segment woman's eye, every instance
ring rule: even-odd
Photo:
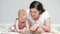
[[[31,10],[30,12],[32,12]]]

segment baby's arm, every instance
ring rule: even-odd
[[[18,24],[19,23],[17,19],[15,22],[16,31],[18,32],[19,31]]]
[[[20,28],[20,32],[30,32],[30,29],[29,29],[31,25],[30,21],[29,23],[28,20],[26,20],[26,30],[25,28],[21,29]]]
[[[26,31],[29,31],[29,24],[27,19],[26,22]]]
[[[16,28],[16,31],[19,32],[24,32],[26,30],[22,29],[19,29],[18,27],[18,23],[19,23],[17,19],[15,24]]]

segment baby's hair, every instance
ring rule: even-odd
[[[20,16],[20,12],[25,12],[26,13],[25,9],[19,9],[18,14],[18,16]]]

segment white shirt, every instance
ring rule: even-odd
[[[44,20],[50,17],[48,13],[48,11],[46,11],[42,13],[37,21],[35,21],[32,17],[29,12],[29,10],[27,10],[27,17],[31,22],[33,24],[37,23],[38,24],[43,25],[44,24]]]

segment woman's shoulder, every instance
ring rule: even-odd
[[[49,14],[47,10],[45,10],[42,14],[42,15],[45,14]]]
[[[47,10],[41,14],[41,17],[45,19],[49,18],[50,16]]]

